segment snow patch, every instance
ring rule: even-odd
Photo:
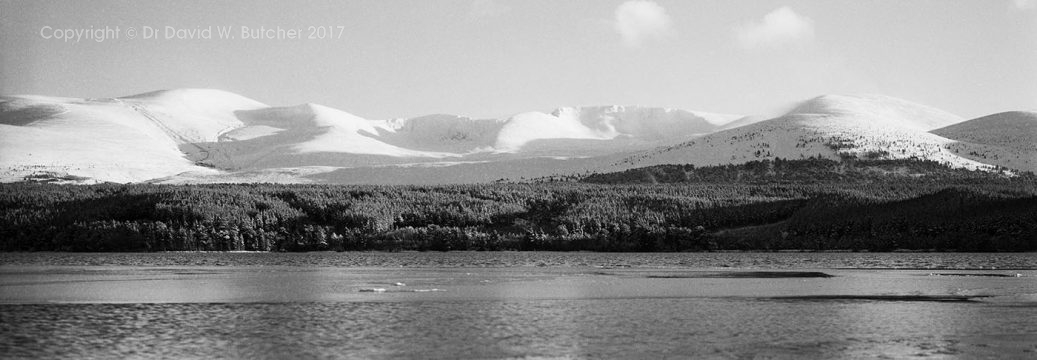
[[[571,113],[562,113],[554,115],[537,112],[528,112],[512,116],[500,131],[493,147],[499,152],[517,152],[525,145],[531,141],[545,139],[586,139],[605,140],[616,136],[611,133],[592,130],[580,122],[578,118]]]

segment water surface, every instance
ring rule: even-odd
[[[1037,356],[1037,268],[1035,254],[701,253],[686,254],[474,253],[330,253],[296,254],[234,253],[72,254],[52,253],[0,254],[0,353],[9,358],[92,358],[159,357],[190,358],[901,358],[1033,358]]]

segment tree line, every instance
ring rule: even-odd
[[[629,173],[590,175],[580,182],[427,186],[373,186],[250,184],[185,185],[107,184],[86,186],[27,183],[0,184],[0,251],[254,251],[381,250],[385,251],[516,250],[601,251],[829,250],[1037,251],[1037,183],[1032,175],[1008,177],[993,173],[963,172],[922,162],[856,164],[852,171],[823,160],[800,160],[704,168],[678,166],[641,169]],[[656,184],[625,183],[622,178],[644,179],[649,172]]]

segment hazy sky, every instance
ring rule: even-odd
[[[78,97],[112,97],[170,88],[197,87],[226,89],[275,106],[312,102],[334,107],[368,118],[408,117],[438,112],[483,117],[574,105],[628,104],[745,114],[775,112],[794,102],[827,93],[881,93],[933,106],[970,118],[1007,110],[1037,110],[1037,0],[807,0],[605,1],[601,0],[221,1],[105,1],[0,0],[0,93],[56,95]],[[303,39],[242,39],[241,27],[301,29]],[[66,40],[64,30],[118,28],[119,38]],[[179,30],[212,30],[211,39],[166,39],[166,26]],[[332,39],[308,39],[310,26],[333,28]],[[230,27],[233,39],[220,39],[217,27]],[[158,30],[157,38],[142,39],[145,26]]]

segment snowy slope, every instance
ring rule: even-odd
[[[686,138],[692,136],[715,131],[722,125],[741,117],[737,115],[730,115],[690,112],[681,110],[630,106],[595,106],[591,107],[565,107],[557,109],[550,114],[533,112],[516,115],[508,120],[501,131],[494,147],[499,152],[519,152],[529,144],[539,140],[571,139],[580,140],[593,140],[634,139],[647,143]]]
[[[731,129],[752,124],[762,121],[769,120],[769,117],[757,116],[746,116],[737,119],[733,121],[727,123],[721,126],[718,130],[724,130]]]
[[[677,137],[690,134],[711,132],[722,126],[742,117],[742,115],[719,114],[703,112],[694,112],[677,109],[630,106],[612,106],[562,107],[551,113],[555,116],[566,114],[577,117],[579,121],[589,127],[608,132],[649,139],[661,139]]]
[[[233,114],[234,110],[264,107],[261,103],[230,93],[214,90],[185,89],[150,93],[125,98],[83,99],[36,96],[13,96],[0,99],[0,181],[16,181],[35,174],[86,178],[86,182],[110,181],[119,182],[134,182],[186,172],[210,173],[211,169],[197,166],[183,155],[182,146],[191,147],[193,142],[216,138],[221,130],[240,126]]]
[[[963,121],[964,119],[941,110],[889,96],[867,94],[865,95],[823,95],[807,101],[794,108],[789,114],[808,115],[812,114],[832,116],[862,120],[871,125],[911,129],[927,131],[946,126]]]
[[[236,115],[237,111],[253,110],[269,107],[264,104],[237,94],[219,90],[207,89],[179,89],[159,91],[116,99],[133,108],[163,128],[171,138],[181,143],[215,141],[220,134],[243,125]]]
[[[1037,112],[1014,111],[995,114],[963,122],[931,131],[932,133],[955,141],[947,146],[951,151],[960,156],[985,163],[1020,170],[1037,172]]]
[[[578,118],[572,114],[553,115],[539,112],[528,112],[512,116],[502,128],[498,135],[493,148],[499,152],[508,152],[513,153],[518,152],[529,143],[537,140],[552,139],[574,139],[607,140],[613,138],[616,134],[611,134],[598,129],[593,129],[580,122]]]
[[[201,149],[203,154],[190,154],[192,158],[219,169],[234,171],[251,170],[262,168],[284,168],[308,166],[350,166],[388,164],[412,161],[402,159],[435,159],[461,156],[453,153],[412,150],[380,141],[376,136],[387,128],[384,122],[370,121],[348,113],[317,104],[304,104],[290,107],[275,107],[237,111],[236,116],[244,125],[226,132],[215,141],[194,144]]]
[[[987,168],[985,164],[959,156],[945,148],[954,141],[926,132],[932,129],[960,122],[961,118],[933,108],[890,97],[871,95],[826,95],[806,101],[784,116],[718,132],[676,145],[645,152],[624,159],[603,171],[664,164],[693,164],[699,166],[742,163],[755,160],[780,158],[791,159],[818,157],[837,159],[844,157],[893,159],[919,158],[943,162],[956,167],[974,168]]]
[[[404,148],[426,151],[454,153],[473,153],[490,151],[496,140],[497,136],[504,124],[504,120],[492,119],[475,119],[454,115],[438,114],[406,119],[394,119],[379,122],[377,138],[387,143]]]

